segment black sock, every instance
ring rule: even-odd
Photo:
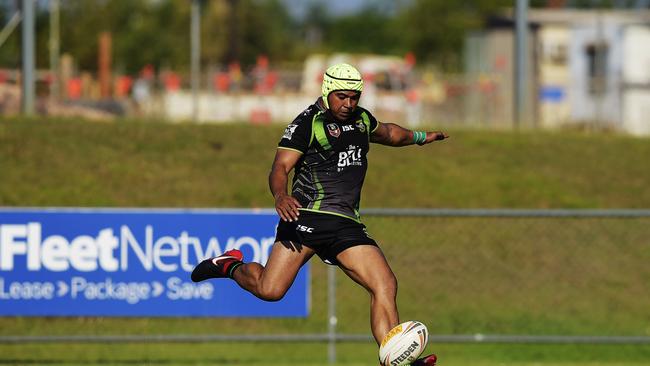
[[[230,265],[227,271],[228,277],[232,279],[234,279],[233,275],[234,275],[235,270],[245,263],[239,261],[237,261],[231,264]]]

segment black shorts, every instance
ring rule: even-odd
[[[303,245],[314,250],[319,257],[326,263],[335,265],[338,264],[336,256],[348,248],[360,245],[370,245],[377,246],[377,244],[367,233],[365,225],[348,218],[331,214],[324,214],[307,211],[301,211],[297,221],[291,222],[280,220],[278,227],[275,241],[280,242],[289,241]]]

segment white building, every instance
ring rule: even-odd
[[[530,112],[535,117],[531,123],[541,127],[555,127],[570,124],[579,124],[619,130],[638,135],[650,135],[650,11],[644,10],[631,11],[550,9],[546,10],[531,10],[529,14],[531,47],[528,56],[532,64],[529,68],[530,90],[532,94]],[[495,47],[483,46],[480,52],[488,60],[480,65],[480,72],[499,73],[511,80],[513,72],[513,62],[508,62],[508,68],[492,69],[489,57],[504,57],[513,61],[514,30],[506,21],[480,34],[485,38],[484,45],[495,44],[489,41],[498,38],[503,40],[504,34],[510,33],[509,42],[500,42],[495,55]],[[477,63],[468,62],[470,66]]]

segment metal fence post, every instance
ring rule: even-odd
[[[200,0],[193,0],[191,4],[191,71],[192,106],[192,121],[197,123],[199,116],[199,102],[200,76],[200,55],[201,51],[200,38],[200,23],[201,5]]]
[[[516,0],[516,17],[515,21],[516,25],[515,44],[515,74],[514,97],[514,124],[515,128],[520,127],[525,119],[528,112],[528,72],[527,68],[528,38],[528,10],[529,4],[528,0]]]
[[[336,363],[336,327],[337,323],[336,308],[336,266],[328,266],[328,361],[330,365]]]
[[[22,73],[22,113],[30,117],[34,114],[35,96],[35,39],[34,0],[26,0],[22,2],[23,6],[22,43]]]
[[[60,48],[60,0],[50,0],[50,38],[49,42],[50,58],[50,72],[52,76],[52,81],[50,85],[50,96],[55,100],[59,99],[60,86],[59,83],[60,72],[59,68]]]

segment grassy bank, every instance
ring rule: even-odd
[[[277,142],[282,133],[283,126],[217,125],[179,125],[125,121],[109,123],[92,123],[68,120],[9,120],[0,121],[0,166],[3,172],[0,184],[0,205],[61,206],[272,207],[266,180]],[[370,162],[362,203],[364,207],[458,207],[583,208],[650,207],[650,190],[645,188],[650,178],[650,169],[644,161],[650,154],[650,140],[610,134],[592,134],[572,132],[526,132],[450,131],[451,139],[421,148],[413,146],[399,149],[373,145],[369,156]]]

